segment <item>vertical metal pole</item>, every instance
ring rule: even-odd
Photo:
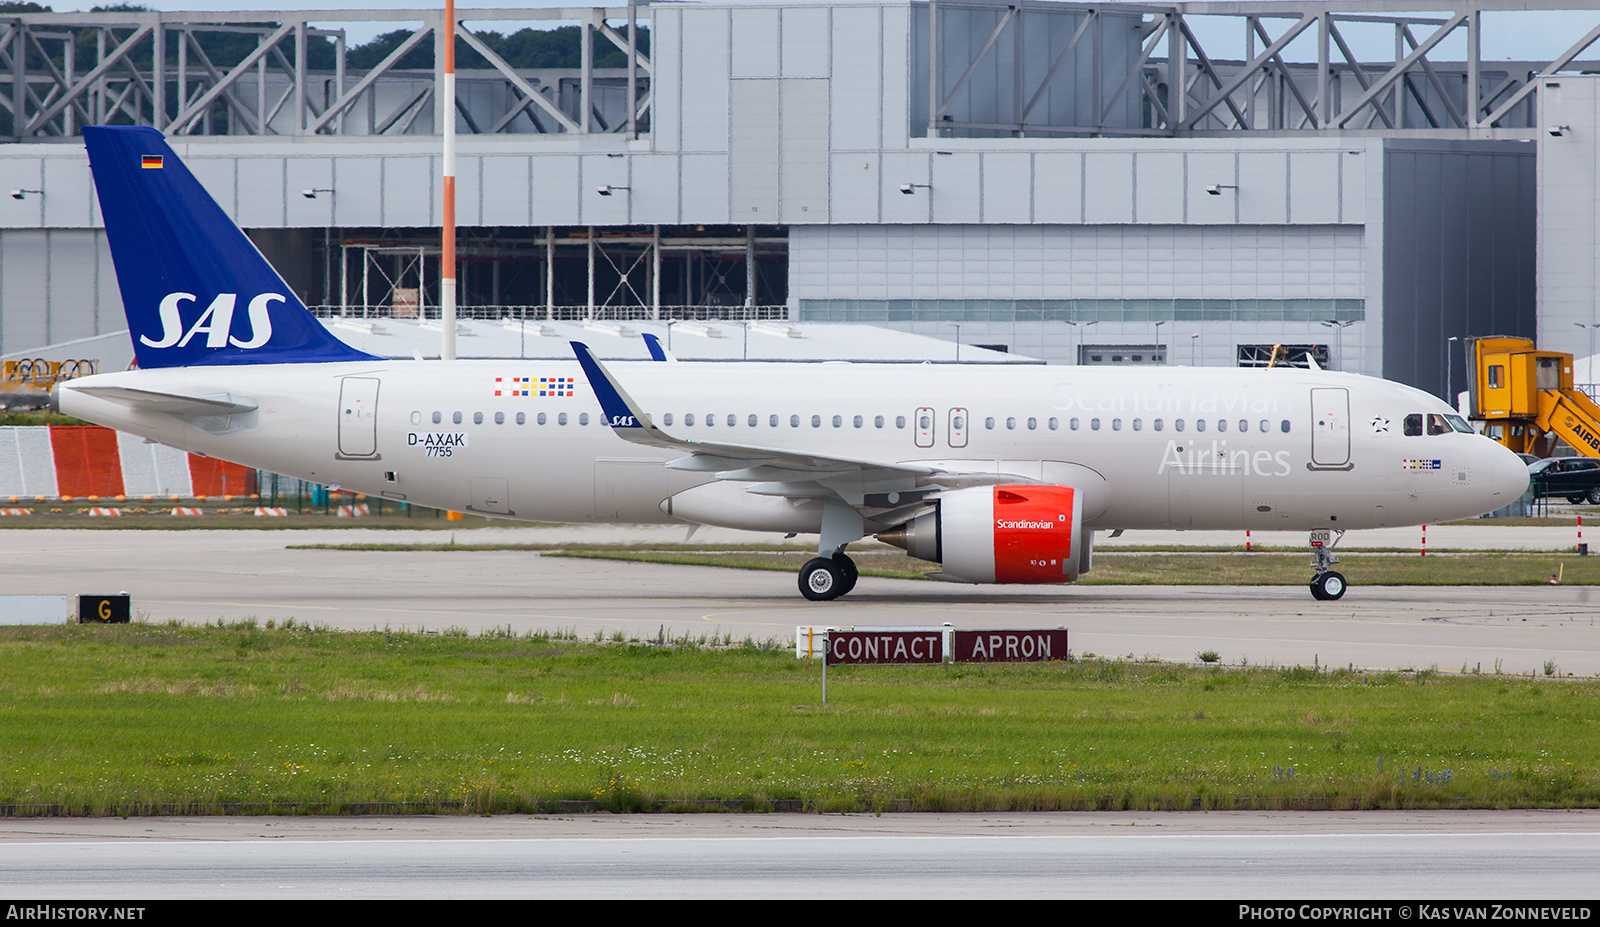
[[[1472,10],[1467,21],[1466,102],[1468,110],[1465,128],[1472,130],[1479,127],[1480,105],[1480,95],[1479,86],[1481,41],[1480,37],[1481,13],[1477,10]]]
[[[755,306],[756,273],[755,252],[754,247],[755,231],[753,225],[747,225],[745,254],[746,260],[746,288],[745,307],[751,307]]]
[[[294,135],[304,135],[306,106],[306,85],[307,73],[306,58],[308,50],[307,39],[307,24],[303,21],[296,24],[295,33],[295,44]]]
[[[186,76],[187,66],[188,30],[180,30],[177,34],[178,49],[177,64],[177,91],[176,110],[179,115],[185,110],[188,102],[187,81]],[[169,131],[168,126],[156,126],[160,130],[164,132]]]
[[[593,34],[594,26],[592,20],[587,20],[581,24],[581,37],[580,114],[579,125],[582,132],[586,134],[591,131],[591,102],[593,67]],[[596,14],[603,15],[603,11],[595,11]]]
[[[23,138],[27,121],[25,106],[26,98],[26,49],[25,32],[27,28],[22,22],[15,22],[11,35],[10,50],[12,61],[12,118],[13,134],[19,142]],[[97,58],[96,65],[103,59],[103,52]]]
[[[160,14],[156,14],[157,19],[153,35],[152,74],[152,126],[160,130],[164,129],[165,123],[165,29],[160,18]],[[75,43],[70,39],[67,44],[68,54],[68,82],[71,83],[71,54]],[[68,107],[69,119],[71,107]]]
[[[594,226],[588,226],[586,238],[587,250],[587,318],[591,320],[595,319],[595,271],[596,267],[595,254],[595,230]]]
[[[266,135],[267,106],[266,102],[267,98],[265,83],[267,56],[263,55],[257,61],[256,69],[257,89],[257,107],[255,115],[255,135]],[[261,34],[258,38],[258,48],[265,47],[267,36]]]
[[[637,0],[628,0],[628,64],[629,74],[628,78],[627,119],[627,131],[629,139],[638,139],[638,132],[636,122],[637,92]]]
[[[75,65],[75,44],[69,33],[69,38],[63,42],[63,71],[66,85],[70,86],[74,83]],[[63,122],[63,135],[68,136],[75,135],[73,107],[69,106],[64,108],[62,112]],[[159,41],[157,41],[157,51],[159,51]],[[155,33],[159,36],[159,30]]]
[[[929,80],[928,97],[929,115],[928,138],[938,137],[938,111],[940,103],[938,73],[939,50],[938,41],[938,0],[928,0],[929,32],[928,45],[929,65],[928,82]]]
[[[436,40],[443,45],[443,82],[441,97],[436,99],[436,113],[441,113],[443,137],[443,224],[441,266],[441,360],[456,360],[456,298],[457,294],[456,233],[455,44],[456,21],[454,0],[446,0],[444,21]]]
[[[1023,92],[1024,74],[1025,70],[1023,65],[1025,48],[1022,20],[1023,10],[1019,6],[1012,23],[1013,38],[1012,109],[1012,120],[1017,124],[1016,137],[1021,137],[1023,130],[1021,112],[1024,105]]]
[[[547,226],[545,232],[545,267],[546,273],[545,284],[546,296],[545,300],[546,320],[553,320],[554,294],[554,284],[553,280],[554,266],[554,249],[553,226]]]
[[[1316,128],[1325,128],[1331,118],[1330,31],[1331,21],[1329,13],[1325,12],[1318,15],[1318,63],[1317,108],[1314,120]]]
[[[661,242],[661,233],[659,225],[652,225],[652,309],[651,318],[655,321],[660,321],[661,295],[661,273],[662,265]]]
[[[1169,117],[1169,127],[1175,135],[1186,117],[1186,63],[1187,51],[1182,31],[1182,13],[1168,14],[1168,97],[1166,105]]]
[[[335,83],[336,87],[331,99],[324,99],[324,105],[328,105],[343,96],[345,88],[346,54],[346,45],[344,32],[340,30],[336,39]],[[335,118],[333,130],[335,134],[343,134],[343,123],[348,107]]]

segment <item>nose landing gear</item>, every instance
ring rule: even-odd
[[[1341,599],[1348,586],[1343,575],[1329,568],[1340,561],[1331,553],[1344,536],[1344,530],[1317,529],[1310,532],[1310,543],[1313,557],[1311,563],[1315,572],[1310,584],[1310,590],[1314,600],[1325,601]],[[1330,543],[1330,534],[1336,535]]]

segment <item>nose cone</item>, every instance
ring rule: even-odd
[[[1494,507],[1498,508],[1509,504],[1522,496],[1529,486],[1529,475],[1526,465],[1519,456],[1500,445],[1485,439],[1490,445],[1488,466],[1491,477],[1490,481]]]

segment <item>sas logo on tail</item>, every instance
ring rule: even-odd
[[[152,348],[186,347],[197,335],[206,334],[205,348],[221,348],[231,345],[243,349],[255,349],[264,346],[271,339],[272,329],[268,309],[271,303],[286,303],[286,296],[273,293],[261,294],[251,300],[246,309],[250,338],[244,339],[232,335],[233,318],[239,294],[229,293],[218,294],[194,323],[185,328],[180,309],[183,304],[196,304],[197,296],[189,293],[172,293],[163,298],[159,306],[159,316],[162,326],[161,336],[157,341],[141,334],[140,343]]]

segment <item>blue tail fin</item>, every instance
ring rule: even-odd
[[[84,127],[83,132],[138,363],[144,369],[196,365],[290,363],[372,359],[335,338],[307,309],[258,250],[218,206],[155,130],[141,127]]]

